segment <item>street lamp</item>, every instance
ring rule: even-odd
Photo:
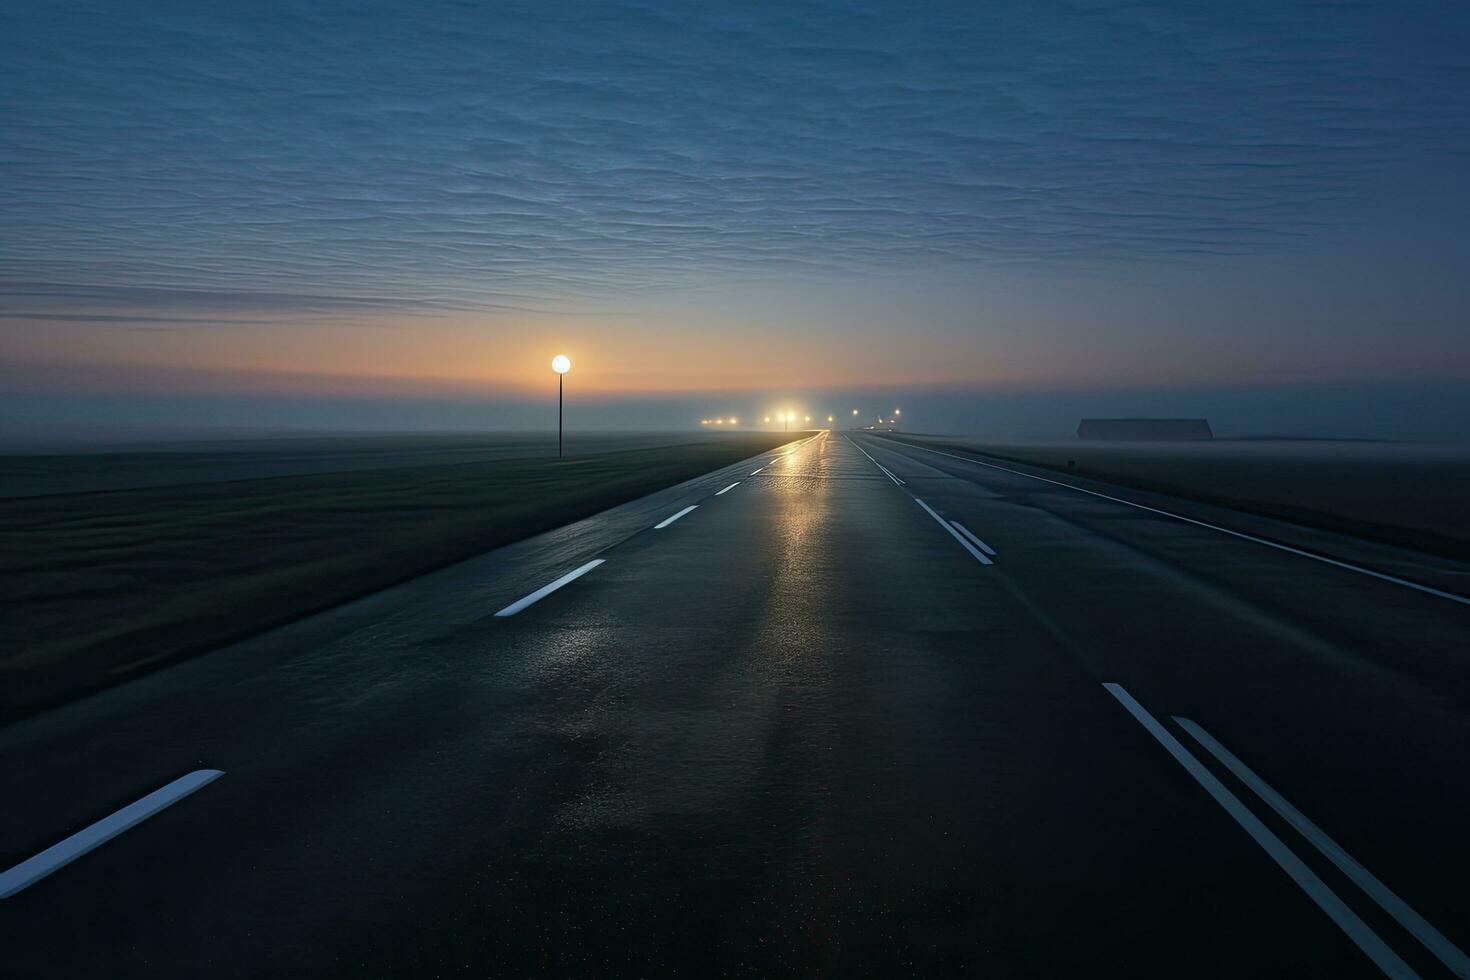
[[[564,375],[570,370],[571,364],[570,359],[564,355],[558,354],[551,361],[552,370],[558,375],[558,455],[560,459],[563,454],[563,401]]]

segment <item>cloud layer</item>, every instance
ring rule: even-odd
[[[837,278],[940,268],[1099,270],[1117,264],[1272,252],[1343,229],[1407,165],[1452,173],[1470,150],[1466,15],[1458,4],[1242,3],[685,4],[310,3],[289,4],[16,4],[0,24],[2,180],[0,184],[0,307],[12,312],[73,306],[267,312],[461,308],[590,310],[680,287],[745,278]]]

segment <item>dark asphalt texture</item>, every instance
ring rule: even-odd
[[[1357,977],[1383,974],[1102,684],[1120,683],[1421,976],[1452,975],[1170,718],[1183,715],[1204,727],[1460,948],[1470,948],[1469,849],[1470,607],[1087,494],[876,436],[835,432],[757,459],[0,730],[0,868],[8,867],[186,772],[218,767],[226,776],[0,904],[0,976],[73,977],[834,974]],[[595,556],[605,564],[513,617],[493,613]],[[996,551],[994,565],[978,563],[914,498],[972,530]],[[692,503],[699,508],[661,531],[651,526]]]

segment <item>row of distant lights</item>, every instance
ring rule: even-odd
[[[762,421],[766,423],[776,422],[778,423],[799,421],[798,416],[794,413],[779,413],[774,416],[765,416]],[[738,418],[732,417],[727,420],[721,418],[700,420],[702,425],[735,425],[739,422]],[[878,420],[878,424],[897,424],[897,416],[901,415],[901,410],[896,408],[893,412],[894,418],[884,420],[881,416]],[[808,423],[812,421],[812,417],[808,415],[800,417],[800,420]],[[833,423],[836,418],[832,415],[828,415],[825,420],[829,423]],[[853,409],[851,414],[855,417],[859,415],[859,409]]]

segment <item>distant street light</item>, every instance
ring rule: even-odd
[[[563,401],[564,375],[570,370],[571,364],[570,359],[564,355],[558,354],[552,360],[551,365],[553,370],[558,376],[558,455],[560,459],[563,454]]]
[[[830,414],[827,418],[828,423],[833,423],[834,421],[834,417]]]

